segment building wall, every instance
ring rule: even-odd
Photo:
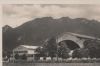
[[[20,55],[26,54],[27,53],[27,49],[21,46],[16,47],[13,51],[13,55],[15,55],[17,53]]]
[[[28,54],[35,54],[35,48],[34,50],[28,49],[27,52],[28,50]]]
[[[26,48],[20,45],[21,46],[16,47],[13,51],[13,59],[17,51],[20,56],[24,54],[27,54],[27,60],[30,61],[34,60],[35,49],[32,49]],[[25,50],[26,52],[27,53],[24,52]]]
[[[13,55],[15,55],[17,53],[20,55],[26,54],[29,55],[34,55],[35,53],[35,49],[32,49],[26,48],[20,45],[21,46],[16,47],[13,51]]]

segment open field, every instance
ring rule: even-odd
[[[3,63],[3,66],[100,66],[100,63]]]

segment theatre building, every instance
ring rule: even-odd
[[[13,57],[14,59],[16,54],[17,55],[20,57],[22,56],[25,55],[27,56],[27,60],[34,60],[34,55],[38,53],[34,52],[36,51],[34,50],[40,46],[31,46],[25,45],[21,45],[19,46],[14,49],[13,50]],[[20,59],[22,58],[19,58],[19,60]]]

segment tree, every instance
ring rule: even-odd
[[[7,60],[10,61],[11,56],[12,52],[11,51],[7,51]]]
[[[72,57],[75,58],[88,58],[89,56],[89,50],[85,48],[78,48],[77,50],[76,48],[72,54]]]
[[[46,48],[48,52],[48,54],[51,58],[53,61],[53,57],[55,57],[57,53],[57,46],[56,39],[57,38],[54,37],[50,38],[47,42]]]
[[[16,59],[16,60],[20,58],[19,54],[17,54],[19,53],[15,54],[14,58]]]
[[[41,47],[39,47],[34,51],[37,52],[37,55],[34,56],[39,59],[41,57],[47,58],[45,57],[47,56],[46,53],[44,46],[43,48]]]
[[[58,56],[64,59],[65,59],[69,57],[69,54],[67,54],[71,51],[70,50],[64,42],[62,42],[59,44],[58,55]]]
[[[2,56],[3,58],[7,56],[7,52],[5,51],[1,52],[3,53]]]
[[[100,58],[100,41],[98,40],[88,40],[84,42],[85,49],[86,48],[90,49],[89,50],[89,56],[92,58]]]
[[[43,48],[40,47],[36,48],[35,52],[38,54],[41,54],[42,53],[42,49]]]
[[[27,60],[27,58],[26,54],[24,54],[21,56],[22,60]]]

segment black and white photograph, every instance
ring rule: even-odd
[[[3,66],[100,66],[100,5],[94,4],[3,4],[2,7],[2,18],[3,22],[2,31],[2,60]]]

